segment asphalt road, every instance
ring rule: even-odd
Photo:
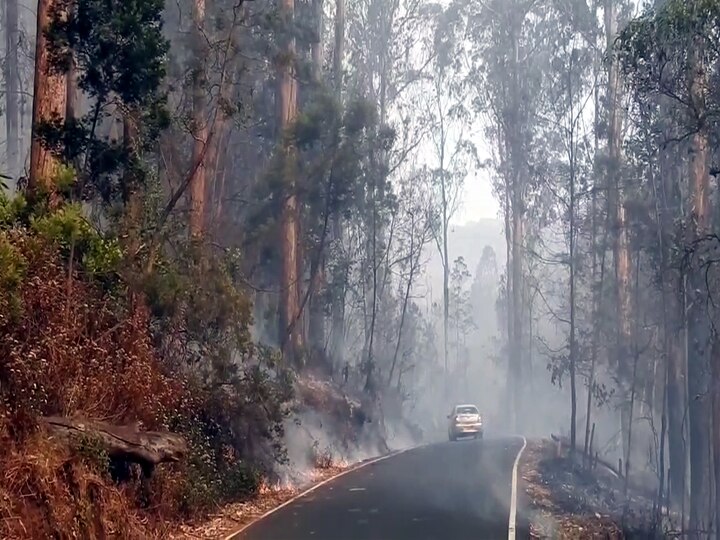
[[[366,466],[343,476],[294,501],[236,535],[233,540],[498,540],[508,538],[508,528],[512,470],[515,459],[522,446],[522,440],[518,438],[440,443],[414,449]],[[517,540],[528,538],[522,520],[522,511],[519,507]]]

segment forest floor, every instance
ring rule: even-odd
[[[623,479],[601,463],[589,471],[577,458],[573,459],[566,452],[558,451],[557,443],[551,440],[529,442],[520,464],[520,473],[524,484],[531,539],[585,539],[666,538],[664,527],[655,523],[652,498],[636,489],[629,489],[625,498]]]

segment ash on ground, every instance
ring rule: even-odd
[[[628,485],[626,496],[625,479],[605,463],[583,463],[581,451],[573,457],[553,440],[529,441],[519,466],[525,492],[525,505],[530,527],[530,537],[540,539],[664,539],[677,537],[671,520],[663,507],[659,509],[654,492],[635,485]]]

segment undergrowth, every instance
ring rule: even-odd
[[[34,211],[21,196],[11,199],[0,195],[0,469],[0,538],[150,538],[162,536],[171,522],[201,515],[220,503],[254,496],[273,462],[285,459],[280,441],[293,381],[276,363],[271,352],[258,348],[250,341],[250,302],[243,290],[235,286],[232,261],[209,253],[198,259],[191,254],[173,259],[159,255],[152,270],[135,277],[132,288],[125,278],[127,256],[120,241],[93,228],[76,205],[63,205],[51,212]],[[101,443],[87,436],[65,445],[49,437],[42,427],[43,416],[81,417],[118,424],[141,423],[145,430],[168,430],[182,435],[188,442],[190,453],[181,463],[161,465],[147,481],[138,470],[119,479]]]

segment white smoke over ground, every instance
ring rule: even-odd
[[[285,431],[283,441],[287,455],[287,461],[277,466],[275,470],[281,485],[302,486],[316,479],[320,471],[333,468],[343,468],[387,453],[417,445],[417,439],[403,421],[387,420],[381,416],[373,418],[369,416],[365,406],[358,399],[346,394],[330,381],[305,377],[297,381],[297,401],[295,410],[285,422]]]
[[[569,332],[567,319],[569,295],[567,267],[528,260],[533,281],[525,299],[527,310],[523,323],[526,341],[522,361],[522,384],[519,390],[523,416],[514,427],[508,415],[512,397],[508,385],[507,316],[504,305],[503,274],[505,270],[505,241],[502,221],[489,219],[454,227],[449,238],[450,262],[462,258],[470,276],[463,288],[471,306],[473,329],[459,340],[453,316],[453,299],[451,293],[449,347],[446,371],[443,355],[442,288],[443,264],[434,245],[427,248],[430,262],[426,274],[413,293],[428,319],[433,321],[434,349],[417,361],[424,366],[414,376],[412,403],[407,409],[408,418],[422,427],[427,439],[440,440],[447,438],[447,416],[454,404],[473,403],[482,411],[487,435],[513,435],[518,430],[528,438],[546,438],[553,434],[570,438],[571,396],[567,363]],[[591,421],[587,427],[589,436],[594,423],[593,452],[616,467],[623,456],[623,441],[620,427],[619,398],[615,374],[607,366],[613,363],[603,357],[598,359],[595,377],[596,393],[591,401]],[[658,468],[660,417],[646,402],[653,391],[637,387],[636,392],[631,450],[631,474],[651,483]],[[578,339],[576,442],[581,451],[585,441],[590,353],[587,336],[579,334]],[[592,321],[586,320],[590,298],[577,297],[579,329],[592,329]],[[563,231],[544,231],[543,235],[548,245],[564,245]]]

